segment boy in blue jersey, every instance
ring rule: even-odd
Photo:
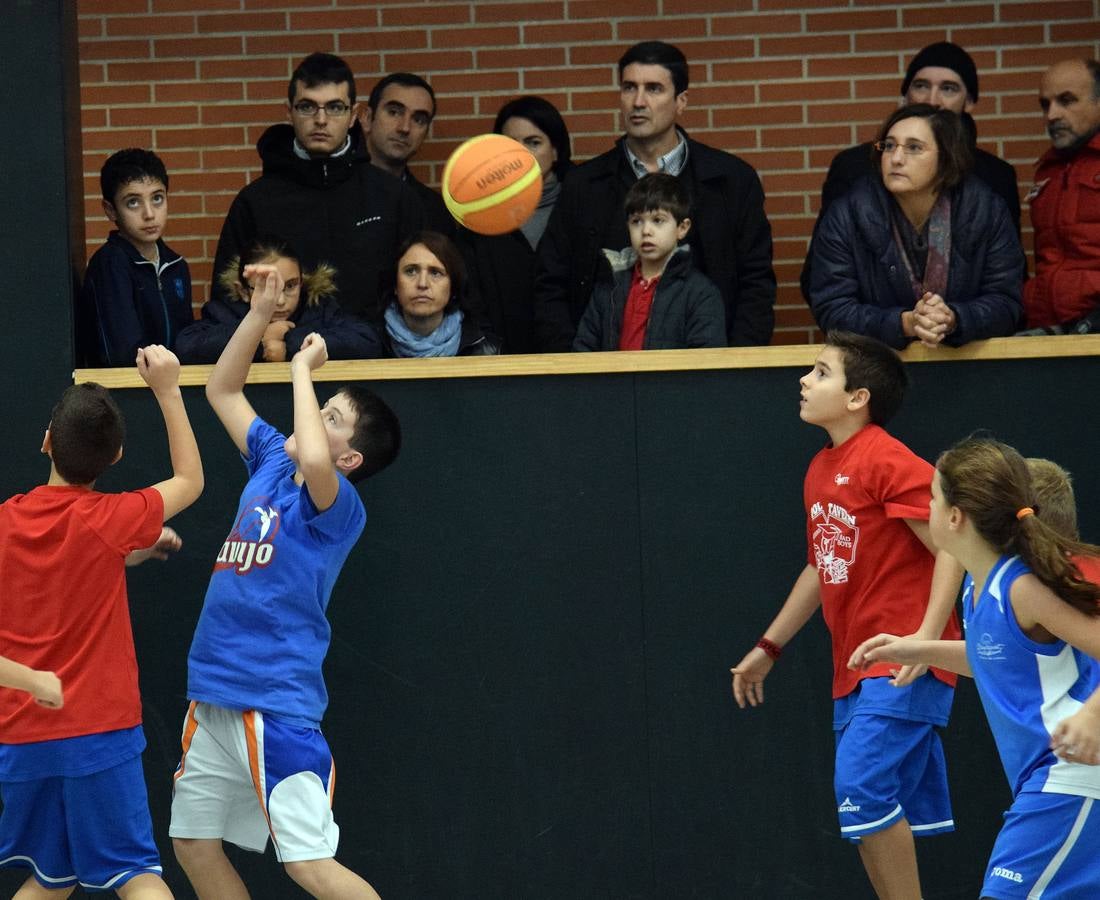
[[[261,853],[271,835],[277,857],[293,880],[315,898],[379,898],[371,885],[334,860],[339,832],[332,815],[333,760],[319,726],[327,701],[321,666],[331,638],[325,611],[336,577],[365,523],[364,507],[352,483],[383,469],[396,457],[400,444],[400,425],[391,410],[374,394],[356,386],[344,387],[319,409],[311,374],[327,360],[324,340],[309,334],[291,363],[295,431],[287,438],[258,417],[242,391],[250,365],[284,285],[275,265],[253,265],[242,273],[252,286],[251,306],[221,356],[206,386],[207,399],[244,457],[249,475],[232,530],[219,552],[189,656],[188,693],[191,702],[183,730],[183,755],[176,774],[170,831],[176,854],[201,900],[242,900],[250,895],[223,851],[223,839]]]

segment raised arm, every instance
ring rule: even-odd
[[[29,692],[40,705],[51,708],[61,708],[63,704],[62,683],[53,672],[32,669],[5,657],[0,657],[0,686]]]
[[[242,453],[247,453],[247,438],[249,427],[257,415],[242,391],[254,356],[273,313],[275,302],[283,288],[283,279],[274,265],[254,265],[245,267],[243,276],[254,284],[249,309],[226,345],[206,385],[206,398],[234,443]]]
[[[315,507],[322,512],[335,502],[339,488],[339,481],[327,433],[324,425],[312,380],[312,372],[327,361],[327,351],[324,339],[315,333],[307,336],[300,351],[295,355],[291,363],[294,411],[294,432],[298,455],[297,464]]]
[[[152,390],[160,408],[166,426],[173,476],[152,486],[162,495],[165,521],[192,504],[200,495],[204,486],[203,468],[196,440],[184,405],[179,383],[180,364],[174,353],[159,345],[153,345],[138,350],[136,361],[139,374]]]
[[[816,568],[812,565],[807,565],[798,577],[780,611],[764,633],[763,638],[780,647],[786,645],[811,617],[821,604],[819,576]],[[732,670],[732,689],[735,700],[742,709],[747,705],[756,706],[764,702],[763,682],[775,661],[760,647],[753,647]]]

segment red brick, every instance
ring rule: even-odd
[[[214,146],[239,146],[242,142],[242,129],[238,127],[207,127],[202,129],[186,128],[177,129],[159,128],[156,132],[157,146],[176,148],[194,148],[201,149]]]
[[[113,14],[142,13],[149,12],[149,0],[79,0],[78,13],[82,17],[88,15],[100,15],[105,16]]]
[[[239,9],[241,0],[152,0],[152,11],[158,13],[170,13],[187,11],[208,12],[216,10],[222,10]],[[310,0],[295,0],[296,5],[302,5]]]
[[[340,32],[336,33],[337,49],[341,55],[349,51],[382,51],[394,49],[424,49],[428,47],[429,31],[417,29],[403,29],[390,31],[375,29],[365,31],[349,32]]]
[[[414,6],[381,9],[381,26],[386,27],[397,27],[404,26],[421,27],[427,25],[471,23],[471,11],[469,3],[455,4],[430,3]]]
[[[139,59],[146,59],[151,56],[152,43],[148,40],[100,40],[96,41],[86,40],[79,43],[79,55],[82,60]]]
[[[812,13],[808,14],[806,30],[811,34],[817,35],[826,32],[840,31],[846,34],[859,31],[875,29],[896,29],[898,25],[898,14],[893,10],[884,10],[879,12],[855,11]]]
[[[190,102],[199,104],[214,101],[242,100],[244,86],[243,82],[213,81],[156,83],[154,87],[156,103]],[[285,82],[282,89],[285,93]]]
[[[658,0],[570,0],[568,8],[569,17],[573,19],[605,19],[618,16],[635,18],[642,17],[650,19],[650,31],[641,39],[660,39],[663,34],[664,17],[660,15]],[[654,17],[659,17],[656,22],[652,21]]]
[[[299,9],[305,7],[328,8],[332,6],[331,0],[244,0],[244,10],[282,10],[291,5]],[[233,8],[240,8],[241,2],[239,0],[232,4]],[[360,0],[356,0],[355,6],[363,5]]]
[[[856,99],[864,100],[880,100],[896,102],[900,96],[900,87],[904,76],[900,75],[878,78],[861,78],[854,82]]]
[[[610,135],[618,133],[617,120],[615,114],[609,111],[604,113],[596,112],[592,113],[568,112],[563,114],[571,134],[577,134],[581,133]]]
[[[809,105],[809,121],[814,124],[827,123],[846,123],[850,124],[872,122],[877,124],[883,120],[884,116],[880,115],[874,104],[852,102],[848,103],[817,103]]]
[[[572,22],[557,24],[523,24],[523,43],[530,45],[549,43],[560,43],[572,45],[584,42],[602,41],[609,42],[612,36],[611,23],[586,20],[582,22]]]
[[[101,83],[105,80],[105,65],[100,63],[92,64],[87,64],[82,61],[79,67],[79,77],[81,85],[87,85]]]
[[[713,119],[716,127],[732,127],[748,125],[801,124],[806,121],[803,105],[798,104],[780,105],[758,106],[747,110],[738,108],[730,109],[713,109]]]
[[[524,75],[524,87],[536,91],[546,87],[606,85],[610,86],[614,84],[617,74],[613,64],[600,68],[587,68],[571,67],[567,69],[547,70],[527,70]]]
[[[198,125],[198,108],[193,105],[171,106],[159,106],[126,107],[112,108],[109,113],[111,127],[138,127],[147,125],[154,127],[166,125]]]
[[[385,54],[385,66],[388,71],[401,70],[420,73],[452,70],[469,70],[473,68],[473,52],[451,50],[406,52],[393,51]]]
[[[207,149],[201,150],[201,165],[204,170],[227,169],[238,169],[243,170],[258,164],[257,152],[252,148]]]
[[[432,124],[432,138],[437,142],[450,139],[461,142],[474,135],[491,131],[492,122],[482,118],[462,118],[452,117],[445,119],[436,119]]]
[[[673,16],[688,13],[712,13],[718,11],[715,6],[718,6],[721,12],[747,12],[752,11],[754,7],[753,0],[725,0],[721,4],[717,4],[712,0],[664,0],[663,7],[664,16]]]
[[[268,122],[272,119],[274,111],[272,105],[267,103],[251,104],[237,103],[239,104],[207,104],[202,106],[202,125],[239,124],[246,124],[258,122]]]
[[[200,162],[200,152],[196,150],[176,150],[170,151],[162,149],[157,152],[164,163],[172,181],[171,184],[173,195],[176,187],[175,178],[176,173],[184,171],[199,171],[201,167]],[[182,207],[177,209],[177,204],[173,202],[172,213],[181,213],[187,211]]]
[[[774,238],[806,238],[811,234],[814,218],[806,216],[791,217],[783,216],[771,219],[772,233]],[[766,183],[771,184],[775,181],[782,181],[786,176],[774,176],[764,175]],[[770,194],[779,193],[772,187]],[[768,212],[773,212],[770,208]]]
[[[294,65],[285,58],[249,58],[247,59],[203,60],[199,61],[199,77],[204,80],[209,79],[241,79],[282,77],[288,81]]]
[[[679,42],[678,39],[709,36],[708,21],[704,18],[670,18],[666,17],[661,20],[662,40]],[[635,42],[653,38],[653,24],[647,20],[635,21],[627,20],[618,23],[617,36],[621,42]],[[683,48],[690,60],[695,56]]]
[[[1031,0],[1021,3],[1011,3],[1002,1],[999,5],[999,18],[1001,22],[1026,21],[1053,22],[1075,20],[1089,20],[1094,16],[1092,0],[1045,0],[1040,4]]]
[[[136,129],[130,130],[110,129],[105,131],[95,130],[85,130],[82,135],[82,146],[85,151],[101,151],[105,154],[109,154],[126,147],[149,147],[153,145],[152,129]]]
[[[1055,24],[1050,25],[1049,36],[1050,41],[1055,43],[1077,41],[1084,39],[1100,40],[1100,22],[1094,19],[1086,22]]]
[[[288,54],[293,60],[293,64],[313,52],[336,52],[335,35],[329,32],[305,32],[282,35],[277,37],[278,52]],[[272,35],[245,35],[245,57],[269,55],[273,49]]]
[[[289,29],[290,33],[303,32],[327,32],[332,35],[339,31],[350,31],[379,27],[379,14],[374,8],[342,10],[329,9],[307,12],[293,12],[289,14],[290,24]]]
[[[283,51],[282,39],[288,35],[287,17],[285,13],[268,13],[260,19],[253,13],[234,12],[209,15],[198,15],[196,25],[197,33],[204,35],[227,33],[237,35],[248,35],[257,32],[279,32],[278,50]]]
[[[107,110],[103,108],[97,109],[84,107],[81,111],[81,129],[104,128],[108,126],[107,115]]]
[[[107,35],[114,36],[148,37],[169,34],[195,34],[195,16],[180,16],[160,15],[158,16],[109,17],[105,20]]]
[[[1034,98],[1037,107],[1040,81],[1042,70],[1045,66],[1064,57],[1053,53],[1050,62],[1032,58],[1041,51],[1038,48],[1032,51],[1020,51],[1030,57],[1026,65],[1030,71],[1016,72],[1001,72],[981,73],[981,88],[982,96],[1004,92],[1017,92],[1026,93]],[[1070,50],[1066,56],[1075,55]]]
[[[812,77],[834,77],[840,74],[853,75],[865,74],[872,75],[891,71],[896,64],[896,57],[882,56],[868,56],[864,57],[851,56],[842,58],[829,58],[817,59],[811,58],[807,60],[808,74]]]
[[[372,54],[366,53],[351,54],[347,53],[340,53],[342,57],[356,75],[357,85],[361,83],[365,84],[370,83],[381,76],[383,72],[382,55],[377,53]]]
[[[808,345],[822,342],[822,338],[802,331],[786,331],[782,329],[783,321],[777,310],[776,330],[773,334],[769,346]]]
[[[181,61],[177,62],[169,62],[109,63],[108,68],[108,79],[112,82],[150,82],[180,80],[194,80],[198,75],[196,63],[191,61]]]
[[[478,50],[476,54],[476,66],[477,70],[492,69],[524,69],[526,65],[537,65],[541,67],[561,67],[566,66],[565,47],[539,48],[537,61],[533,59],[532,49]],[[527,68],[528,73],[535,70]],[[572,48],[574,53],[579,48]]]
[[[981,134],[984,140],[1003,137],[1031,137],[1042,136],[1045,132],[1040,115],[1022,117],[983,118],[981,124]]]
[[[589,110],[616,111],[619,107],[619,93],[617,89],[612,90],[605,88],[594,91],[570,91],[570,98],[569,109],[578,111]]]
[[[200,172],[198,173],[184,173],[172,179],[174,191],[179,191],[200,194],[218,190],[239,190],[243,183],[241,172]],[[211,217],[206,217],[213,227],[208,231],[215,233],[220,232],[221,222]]]
[[[546,21],[555,22],[563,19],[565,15],[563,2],[544,2],[490,3],[478,2],[473,4],[474,22],[531,22]]]
[[[824,54],[847,53],[851,51],[851,38],[847,33],[841,34],[810,35],[794,37],[764,37],[759,40],[761,57],[791,56],[806,57],[819,56]]]
[[[1013,114],[1033,117],[1038,122],[1040,118],[1040,109],[1038,99],[1038,89],[1036,91],[1023,94],[1002,95],[997,98],[997,111],[1003,114]],[[982,106],[986,106],[983,101]]]
[[[1050,148],[1049,138],[1037,137],[1031,140],[1022,139],[1005,139],[1002,144],[1005,159],[1014,162],[1032,163]],[[1021,182],[1030,184],[1030,177]]]
[[[944,39],[943,31],[924,30],[926,31],[907,30],[901,31],[855,33],[855,51],[861,53],[866,52],[899,51],[904,55],[905,63],[922,47]]]
[[[152,94],[151,86],[147,84],[107,84],[103,85],[92,85],[81,88],[81,107],[108,105],[146,103],[150,102]]]
[[[507,72],[473,73],[451,73],[433,74],[431,82],[436,93],[456,93],[500,91],[519,91],[519,73],[514,71]]]
[[[688,108],[719,106],[738,105],[742,106],[755,104],[755,88],[750,85],[712,85],[704,84],[696,87],[697,82],[693,82],[688,91]]]
[[[505,47],[521,44],[519,26],[482,27],[433,29],[431,33],[431,43],[433,48],[462,48]],[[531,61],[531,49],[526,49],[527,57],[522,65]]]
[[[801,150],[789,150],[749,150],[738,154],[743,160],[753,166],[757,171],[770,170],[796,170],[800,171],[804,169],[805,152]]]
[[[714,129],[692,136],[706,144],[741,155],[746,151],[753,151],[760,148],[759,131],[754,128],[727,128],[722,130]]]
[[[750,36],[795,33],[804,32],[802,16],[797,14],[788,15],[741,15],[729,16],[717,15],[711,18],[711,35],[716,37],[721,35]]]
[[[714,81],[748,81],[754,84],[773,79],[789,79],[802,77],[802,60],[753,60],[716,64],[712,65],[712,77]]]
[[[287,95],[287,79],[272,79],[270,80],[244,82],[245,97],[251,101],[264,100],[280,104],[285,104]],[[224,83],[228,86],[241,87],[241,83],[234,84]],[[210,84],[223,84],[220,82],[210,82]]]
[[[952,40],[966,47],[994,46],[1002,48],[1008,46],[1032,46],[1042,44],[1044,40],[1044,25],[1016,24],[1015,25],[981,28],[977,27],[952,29],[951,35]]]
[[[851,82],[846,81],[803,81],[765,82],[759,85],[760,103],[804,100],[811,103],[823,100],[837,100],[850,98],[852,94]]]
[[[948,11],[941,6],[907,8],[902,10],[902,27],[907,30],[911,28],[928,27],[942,28],[948,24],[953,27],[962,24],[976,24],[992,23],[998,19],[997,11],[992,4],[971,6],[953,3]],[[1042,6],[1046,6],[1049,0],[1044,0]]]
[[[241,56],[244,42],[240,36],[219,38],[188,38],[155,40],[154,51],[157,59],[176,58],[192,59],[196,57]]]
[[[807,214],[807,206],[804,193],[800,192],[789,194],[774,192],[766,197],[766,212],[769,217],[796,215],[803,216]]]

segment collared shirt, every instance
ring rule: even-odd
[[[675,176],[680,174],[686,166],[688,158],[688,144],[683,134],[677,130],[678,143],[673,149],[659,158],[657,162],[657,171]],[[624,141],[623,145],[629,164],[639,179],[649,173],[645,164],[631,151],[628,141]]]
[[[618,350],[644,350],[644,342],[656,289],[661,276],[659,275],[647,280],[641,274],[640,264],[636,262],[626,303],[624,309]]]

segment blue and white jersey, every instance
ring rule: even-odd
[[[364,529],[366,514],[358,493],[342,475],[334,505],[323,511],[317,510],[306,487],[294,483],[295,465],[284,450],[286,437],[257,416],[247,435],[249,480],[241,498],[235,523],[217,558],[188,658],[188,698],[235,710],[258,710],[293,724],[317,728],[328,702],[321,667],[331,639],[326,612],[331,592],[348,553]]]
[[[976,604],[973,597],[974,585],[969,573],[964,583],[963,612],[967,657],[1014,797],[1022,792],[1046,792],[1100,798],[1100,766],[1089,766],[1059,760],[1050,749],[1050,736],[1059,722],[1076,712],[1100,683],[1100,664],[1063,641],[1040,643],[1027,638],[1018,624],[1010,602],[1010,587],[1020,575],[1031,573],[1029,567],[1017,556],[998,559]]]

